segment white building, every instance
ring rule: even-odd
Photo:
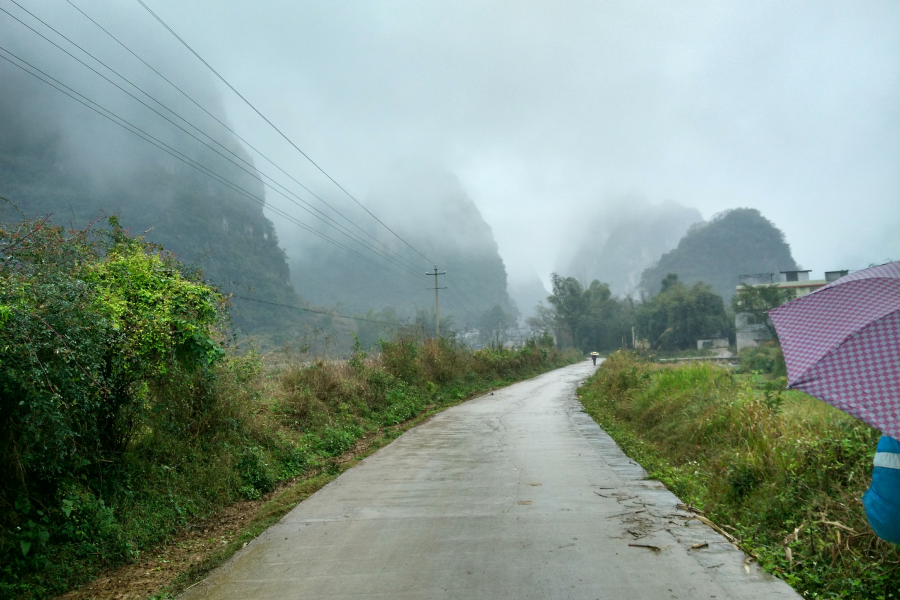
[[[740,276],[740,284],[737,289],[747,286],[762,286],[777,285],[779,289],[789,290],[794,299],[801,297],[834,281],[848,274],[849,270],[832,271],[826,272],[824,280],[809,280],[809,270],[780,271],[777,282],[775,273],[768,273]],[[737,313],[735,317],[736,337],[736,347],[738,351],[748,347],[757,347],[761,342],[773,340],[771,321],[767,317],[766,322],[757,322],[755,316],[750,313]]]

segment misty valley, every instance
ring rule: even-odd
[[[0,595],[10,599],[232,597],[363,597],[386,586],[402,597],[514,597],[524,589],[546,597],[659,597],[700,586],[728,598],[900,598],[900,547],[874,533],[860,498],[871,483],[878,428],[795,387],[796,368],[771,314],[874,267],[891,268],[899,250],[896,164],[896,101],[896,64],[900,11],[849,6],[828,17],[812,3],[763,15],[748,2],[713,8],[561,7],[463,3],[451,6],[297,3],[192,3],[91,0],[0,0]],[[253,575],[252,551],[291,575]],[[881,74],[862,84],[857,59]],[[826,86],[816,80],[824,62],[836,73]],[[756,29],[777,40],[761,48]]]

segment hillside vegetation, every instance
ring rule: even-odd
[[[797,268],[783,233],[756,209],[741,208],[723,212],[709,221],[692,226],[674,249],[662,255],[658,262],[644,271],[641,277],[641,288],[653,295],[660,291],[661,282],[670,273],[675,273],[684,284],[689,285],[702,281],[712,286],[727,304],[735,293],[741,274],[773,273]]]
[[[554,335],[561,347],[576,347],[585,352],[596,351],[606,352],[633,346],[633,336],[656,350],[695,350],[697,340],[715,337],[733,338],[733,320],[726,312],[723,300],[708,284],[698,282],[689,287],[681,283],[676,275],[670,274],[665,278],[661,292],[638,303],[630,298],[614,298],[608,285],[595,280],[586,289],[575,277],[564,277],[555,273],[550,276],[553,283],[553,293],[548,299],[549,306],[538,305],[535,315],[525,320],[534,332]]]
[[[756,375],[741,376],[709,363],[674,367],[652,364],[629,352],[613,354],[578,392],[585,409],[628,454],[683,500],[705,511],[708,518],[731,531],[745,551],[808,598],[896,599],[900,585],[900,552],[897,547],[878,539],[868,526],[860,498],[870,482],[873,458],[879,432],[801,392],[783,391],[784,380],[767,381]]]
[[[107,229],[67,232],[44,221],[25,221],[0,230],[0,437],[0,595],[5,598],[46,598],[59,594],[110,567],[134,560],[187,525],[237,500],[258,498],[282,481],[340,470],[339,457],[359,440],[434,409],[462,401],[477,392],[563,365],[573,359],[533,340],[518,351],[486,349],[474,352],[448,339],[423,338],[414,330],[400,330],[391,340],[381,341],[379,354],[370,357],[358,346],[348,361],[331,361],[308,354],[308,343],[272,362],[251,353],[239,354],[221,342],[228,307],[225,296],[195,271],[141,238],[131,237],[113,218]]]

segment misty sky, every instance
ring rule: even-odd
[[[146,0],[176,31],[343,185],[363,200],[387,171],[422,159],[455,175],[492,227],[512,281],[547,275],[564,262],[592,213],[631,196],[654,202],[671,200],[699,209],[705,218],[730,207],[754,206],[784,230],[798,263],[817,272],[900,258],[900,2],[880,2],[542,2],[514,1],[390,2],[202,1]],[[94,13],[111,30],[181,57],[186,78],[197,62],[133,1],[72,0]],[[222,86],[226,114],[239,132],[330,198],[334,189]],[[42,10],[73,11],[64,1],[41,0]]]

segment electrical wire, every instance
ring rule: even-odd
[[[53,84],[4,56],[0,56],[4,60],[90,109],[105,118],[160,149],[186,164],[262,206],[266,207],[265,201],[255,195],[176,150],[150,134],[74,90],[13,53],[0,46],[0,51],[14,58],[58,85]],[[364,256],[299,221],[294,217],[274,207],[268,206],[270,210],[307,231],[353,254],[361,259],[402,278],[411,283],[418,283],[418,281]]]
[[[455,282],[450,274],[448,272],[447,279],[448,277],[448,282],[454,285],[456,289],[465,301],[473,305],[477,304],[473,302],[469,298],[463,291],[460,285]]]
[[[298,180],[272,160],[198,102],[145,60],[88,14],[71,0],[65,1],[130,54],[167,83],[171,87],[187,99],[258,155],[348,223],[365,235],[382,246],[388,251],[392,251],[389,247],[323,199]],[[410,265],[414,266],[400,254],[396,253],[399,259],[403,260]]]
[[[261,118],[268,124],[312,165],[326,177],[348,197],[393,235],[420,256],[430,263],[435,263],[413,246],[382,221],[351,194],[314,161],[285,134],[236,89],[189,45],[160,17],[141,0],[136,0],[140,5],[187,49],[199,60]]]
[[[280,184],[270,176],[263,173],[254,167],[254,171],[259,172],[273,183],[266,182],[254,172],[249,171],[185,129],[114,82],[44,36],[5,10],[0,8],[5,13],[71,57],[120,90],[125,93],[162,118],[212,151],[218,154],[274,191],[307,212],[327,225],[336,229],[341,233],[370,251],[387,260],[393,265],[412,271],[405,265],[400,263],[392,257],[388,256],[361,239],[341,225]],[[384,244],[322,199],[272,161],[261,152],[251,145],[214,115],[144,60],[77,6],[70,0],[66,0],[69,4],[90,21],[146,66],[163,79],[171,86],[244,143],[268,162],[337,214],[356,228],[383,246]],[[405,240],[368,210],[354,197],[298,147],[279,129],[229,83],[198,54],[157,15],[142,1],[138,0],[140,4],[211,71],[249,106],[312,164],[338,187],[391,233],[423,258],[433,262]],[[249,164],[234,152],[230,150],[151,95],[113,69],[96,57],[29,11],[15,0],[9,0],[20,8],[101,65],[132,87],[146,96],[190,127],[208,139],[246,164]],[[459,286],[448,276],[450,281],[456,289],[449,288],[454,304],[458,305],[472,318],[478,319],[476,313],[469,307],[466,301],[472,302]],[[292,222],[350,252],[361,258],[363,257],[329,237],[322,235],[280,210],[276,210],[272,207],[264,204],[264,200],[261,201],[264,205]],[[239,186],[210,171],[210,173],[205,173],[224,184],[234,190],[245,195],[251,194]],[[322,216],[315,215],[308,209],[300,205],[274,186],[278,186],[286,192],[292,195]],[[16,58],[24,63],[40,71],[17,56]],[[367,261],[385,268],[378,263],[370,260]],[[125,120],[110,112],[115,118]],[[150,135],[156,142],[163,143]],[[396,255],[405,261],[401,254]],[[169,145],[163,145],[174,151]],[[255,201],[262,200],[254,196]],[[394,271],[386,269],[395,274],[399,274]],[[89,102],[94,102],[82,96]],[[130,122],[128,126],[135,127]],[[134,127],[148,136],[145,132]],[[73,92],[78,93],[65,86]],[[186,158],[182,153],[181,157]]]
[[[386,321],[375,320],[323,311],[316,310],[279,303],[240,296],[232,295],[231,297],[253,302],[271,305],[313,313],[365,322],[387,325],[395,328],[401,326],[399,323],[394,323]]]
[[[116,83],[1,7],[0,10],[43,39],[102,78],[106,81],[192,138],[234,165],[272,190],[314,217],[334,228],[347,237],[390,262],[396,266],[416,275],[412,268],[387,255],[363,240],[292,192],[205,133],[148,93],[136,85],[22,6],[15,0],[9,0],[38,21],[131,86],[177,117],[183,122],[236,158],[251,167],[252,171],[243,167],[179,125]],[[286,194],[291,194],[308,207],[303,206]],[[272,181],[274,185],[262,179],[261,174]],[[310,209],[314,210],[322,216],[313,213]]]

